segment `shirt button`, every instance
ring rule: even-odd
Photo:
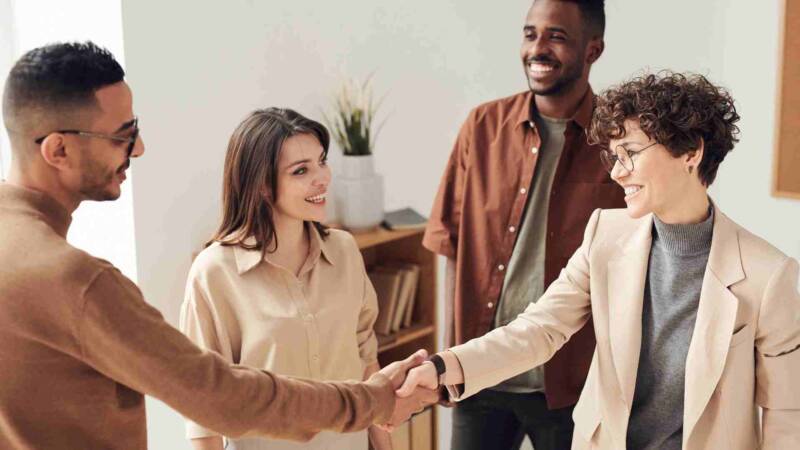
[[[509,228],[509,232],[514,233],[516,230],[517,229],[513,226],[510,226]]]
[[[527,191],[527,189],[525,188],[521,188],[520,190],[520,194],[525,194]]]
[[[487,304],[487,308],[492,308],[494,306],[493,303],[494,302],[488,302]]]
[[[499,272],[500,271],[503,271],[505,268],[506,267],[502,264],[501,263],[498,267]]]
[[[537,154],[539,150],[538,147],[534,146],[531,148],[531,152],[534,154]]]
[[[313,357],[312,357],[314,361],[318,361],[319,360],[319,356],[317,355],[313,355]]]

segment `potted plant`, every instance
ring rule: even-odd
[[[375,115],[382,101],[375,102],[371,92],[371,76],[358,85],[351,81],[345,83],[336,96],[332,113],[323,115],[333,138],[343,152],[341,171],[336,175],[333,188],[335,215],[344,227],[356,231],[368,230],[379,225],[383,219],[384,205],[384,188],[383,177],[374,170],[373,152],[376,139],[382,125],[375,127]]]

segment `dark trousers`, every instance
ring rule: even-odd
[[[535,450],[569,450],[571,446],[573,427],[572,414],[573,406],[552,410],[548,409],[544,394],[540,393],[522,394],[485,390],[455,405],[453,412],[453,424],[451,450],[518,450],[526,434],[530,437]]]

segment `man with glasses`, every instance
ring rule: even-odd
[[[228,436],[251,434],[306,441],[323,429],[345,432],[363,429],[373,423],[396,424],[438,397],[434,391],[420,390],[412,401],[396,400],[394,392],[409,369],[425,359],[421,353],[389,365],[364,383],[325,383],[286,378],[253,369],[229,365],[218,355],[200,350],[148,305],[135,285],[111,265],[70,246],[65,239],[73,211],[84,201],[117,199],[131,158],[143,156],[144,147],[133,111],[131,90],[123,79],[125,73],[110,53],[92,44],[53,44],[25,53],[11,70],[3,93],[3,117],[10,136],[13,158],[8,182],[0,183],[0,449],[143,449],[147,447],[144,394],[155,396],[193,421]]]
[[[104,139],[112,142],[112,146],[119,148],[126,147],[125,152],[120,154],[125,155],[125,162],[113,171],[109,170],[104,174],[100,174],[95,170],[84,172],[83,193],[88,199],[100,201],[117,199],[120,194],[120,185],[126,178],[125,172],[130,164],[130,158],[142,155],[143,149],[138,155],[133,155],[133,151],[138,139],[138,119],[135,118],[124,123],[111,134],[100,133],[76,130],[59,130],[37,139],[33,142],[41,146],[45,140],[54,135],[75,135],[84,137]],[[120,184],[111,183],[115,176],[119,177]],[[110,193],[109,188],[116,188]],[[107,155],[113,155],[109,151]]]
[[[73,134],[81,136],[92,137],[110,140],[120,144],[127,144],[126,153],[129,158],[138,139],[139,128],[138,127],[138,118],[134,118],[120,126],[115,132],[115,134],[106,134],[75,130],[59,130],[52,132],[60,134]],[[37,138],[34,142],[40,146],[50,134]],[[126,134],[129,136],[120,136],[116,133]]]
[[[605,20],[603,0],[534,0],[522,29],[521,60],[529,87],[529,91],[481,105],[472,111],[458,136],[435,201],[423,243],[425,247],[447,258],[446,289],[447,345],[461,344],[510,322],[532,302],[539,298],[581,243],[583,231],[594,208],[624,208],[623,191],[612,182],[599,160],[599,147],[588,145],[585,132],[590,122],[595,97],[588,83],[590,68],[602,54]],[[573,428],[571,413],[582,389],[595,346],[591,322],[578,332],[549,362],[480,393],[456,405],[453,415],[452,450],[491,449],[505,450],[517,447],[526,434],[530,437],[536,450],[559,450],[569,448]]]

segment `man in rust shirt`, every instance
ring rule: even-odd
[[[423,244],[432,251],[447,257],[446,306],[448,345],[461,344],[509,322],[541,296],[579,245],[586,224],[593,209],[624,207],[622,190],[613,184],[599,159],[599,149],[588,145],[585,132],[590,122],[595,98],[588,81],[591,66],[602,55],[605,18],[603,0],[534,0],[523,28],[521,56],[530,91],[480,105],[471,112],[459,134],[436,197]],[[591,322],[579,332],[548,363],[494,387],[456,405],[453,415],[453,450],[516,448],[527,433],[537,450],[560,450],[570,448],[573,424],[570,416],[585,381],[595,344]]]
[[[227,364],[220,356],[200,350],[145,302],[136,286],[108,262],[99,260],[69,245],[65,239],[73,212],[83,200],[112,200],[118,198],[131,159],[145,152],[122,69],[109,52],[90,44],[53,44],[28,52],[13,66],[4,89],[3,112],[14,154],[8,182],[0,183],[0,449],[145,449],[147,444],[143,393],[157,397],[193,421],[228,436],[261,435],[305,441],[323,429],[345,432],[363,429],[373,423],[396,424],[427,401],[436,401],[436,393],[420,391],[414,401],[395,400],[394,392],[410,367],[419,364],[425,355],[417,354],[400,363],[393,363],[364,383],[321,383],[281,377],[265,372]]]

